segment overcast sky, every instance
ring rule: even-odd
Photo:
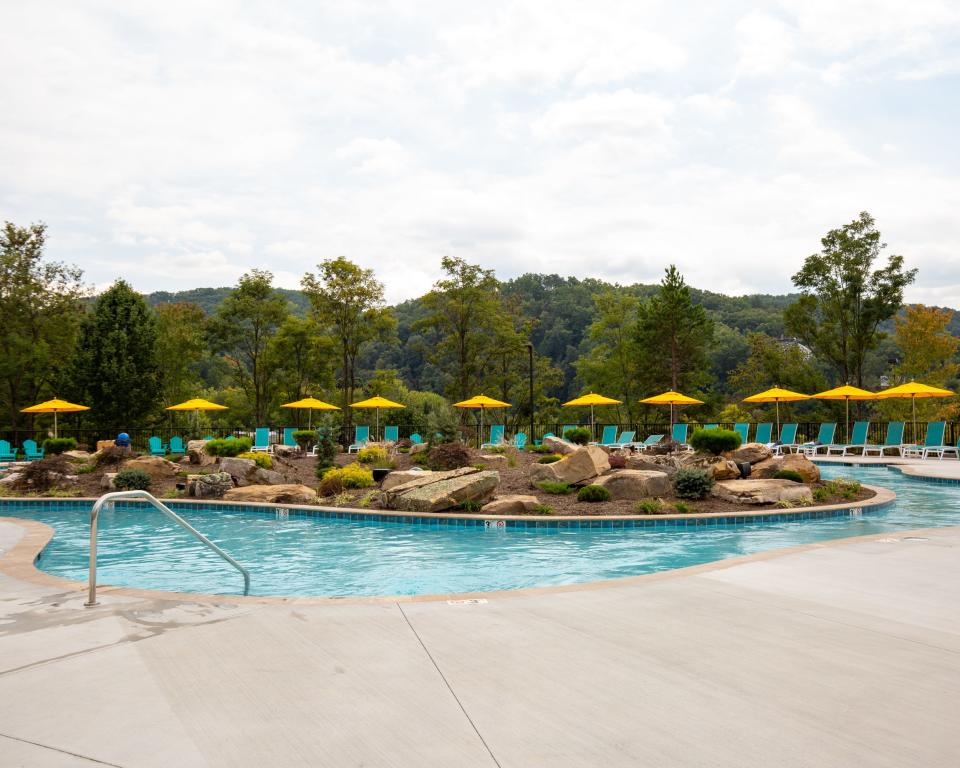
[[[0,218],[49,224],[49,255],[80,265],[98,287],[122,275],[143,291],[233,284],[250,266],[269,268],[287,288],[323,258],[342,255],[377,270],[392,302],[424,293],[437,276],[441,255],[454,255],[494,268],[501,279],[532,271],[630,282],[659,280],[667,263],[676,263],[694,286],[730,293],[788,291],[791,276],[827,231],[869,209],[893,251],[921,270],[909,299],[960,307],[960,151],[960,2],[925,0],[804,0],[800,2],[568,2],[564,1],[229,2],[222,0],[143,2],[0,2]]]

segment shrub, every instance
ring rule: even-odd
[[[826,487],[829,493],[839,495],[846,500],[854,500],[861,491],[861,484],[857,481],[844,478],[837,478],[826,482]]]
[[[626,458],[623,456],[615,454],[608,455],[608,459],[611,469],[622,469],[626,467]]]
[[[638,514],[648,515],[659,514],[662,510],[662,503],[658,500],[652,499],[640,500],[635,506],[634,511]]]
[[[542,454],[547,454],[552,453],[552,449],[548,446],[544,445],[536,445],[530,444],[525,447],[525,451]]]
[[[691,507],[684,502],[679,501],[674,504],[674,508],[677,513],[682,514],[686,514],[691,512]]]
[[[152,480],[149,474],[141,470],[131,469],[124,469],[117,473],[114,483],[117,490],[147,490],[151,487]]]
[[[589,429],[585,427],[576,427],[578,428],[567,429],[564,433],[564,439],[579,445],[585,445],[591,440],[591,433]]]
[[[49,458],[30,462],[19,472],[19,476],[13,486],[18,490],[27,490],[39,492],[45,492],[53,488],[69,470],[69,465],[66,459],[58,454]]]
[[[696,451],[718,455],[724,452],[736,450],[741,445],[741,437],[736,431],[719,429],[699,429],[695,430],[690,440],[690,444]]]
[[[314,430],[295,430],[292,434],[292,438],[302,450],[307,451],[316,442],[317,434]]]
[[[183,458],[184,454],[166,454],[163,458],[172,463],[177,463]]]
[[[677,497],[685,499],[702,499],[709,493],[715,483],[711,471],[692,467],[685,467],[678,470],[674,475],[672,480],[675,493]]]
[[[377,446],[370,446],[372,447],[361,448],[357,455],[357,460],[361,463],[365,464],[378,465],[384,464],[389,462],[389,455],[387,449]]]
[[[337,447],[333,439],[331,431],[329,427],[319,427],[316,431],[317,477],[322,478],[328,469],[334,465],[337,451]]]
[[[538,459],[538,463],[543,464],[549,464],[554,463],[561,460],[562,456],[555,454],[550,454],[542,456]]]
[[[457,510],[470,514],[478,513],[482,507],[482,504],[473,500],[466,500],[458,506]]]
[[[546,493],[558,495],[563,495],[571,493],[574,489],[567,483],[550,481],[543,481],[537,484],[540,489]]]
[[[597,485],[588,485],[581,488],[577,495],[577,500],[581,502],[592,502],[590,503],[610,501],[611,497],[611,493],[605,487]]]
[[[65,437],[59,438],[48,438],[43,441],[42,445],[45,455],[58,455],[68,451],[76,450],[77,442],[74,438]]]
[[[253,460],[257,465],[259,467],[267,470],[272,469],[273,465],[272,457],[268,454],[264,452],[246,452],[237,455],[238,458]]]
[[[216,439],[205,442],[204,451],[209,455],[223,457],[235,457],[240,454],[250,452],[252,444],[251,438],[238,438],[234,439]]]
[[[553,514],[554,510],[550,505],[538,504],[533,509],[534,514],[546,515]]]
[[[420,451],[416,453],[411,455],[411,461],[412,463],[422,467],[427,466],[429,462],[429,456],[427,451]]]
[[[803,478],[798,471],[787,469],[783,469],[774,473],[773,478],[776,479],[783,479],[790,480],[797,483],[804,483]]]
[[[812,490],[812,495],[814,500],[821,503],[826,501],[830,495],[828,489],[822,486],[818,486]]]
[[[319,487],[320,495],[327,496],[337,495],[347,489],[371,487],[374,483],[372,470],[357,463],[353,463],[341,468],[330,468],[324,474]]]
[[[472,465],[473,461],[470,449],[462,443],[454,442],[440,443],[429,450],[427,464],[432,470],[451,470]]]
[[[507,447],[503,445],[496,445],[494,446],[489,446],[483,449],[485,451],[489,453],[497,454],[501,454],[501,455],[506,453]]]

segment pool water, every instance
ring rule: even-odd
[[[893,489],[898,495],[896,503],[881,511],[853,517],[684,529],[513,529],[457,528],[303,517],[281,519],[255,512],[224,512],[212,507],[176,511],[245,566],[251,573],[251,594],[308,596],[403,595],[485,591],[568,584],[639,575],[824,540],[927,527],[960,525],[960,487],[916,481],[885,467],[821,467],[825,478],[842,476]],[[99,535],[98,583],[139,588],[201,593],[242,594],[242,576],[157,511],[145,508],[101,512]],[[56,534],[36,563],[40,569],[58,576],[85,582],[88,568],[89,511],[18,510],[6,507],[3,514],[41,521],[55,527]]]

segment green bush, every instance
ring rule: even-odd
[[[702,499],[709,493],[715,483],[711,471],[692,467],[685,467],[678,470],[674,475],[672,481],[676,497],[686,499]]]
[[[369,487],[374,484],[372,470],[357,463],[353,463],[341,468],[329,468],[324,474],[320,484],[319,491],[321,496],[330,496],[340,493],[345,489],[351,489]]]
[[[783,479],[790,480],[797,483],[803,483],[803,477],[796,470],[783,469],[774,473],[773,478],[776,479]]]
[[[812,492],[813,499],[817,502],[823,503],[827,500],[830,495],[828,489],[822,486],[820,486],[813,489]]]
[[[552,449],[548,446],[544,445],[538,445],[528,444],[525,448],[526,451],[541,454],[547,454],[552,453]]]
[[[334,466],[337,450],[337,446],[333,439],[332,433],[330,427],[319,427],[316,431],[317,477],[323,478],[328,469]]]
[[[659,514],[662,510],[662,504],[660,501],[653,499],[647,499],[638,501],[633,510],[638,514],[647,515]]]
[[[235,457],[240,454],[249,452],[252,446],[252,442],[250,438],[237,438],[235,439],[216,439],[208,441],[204,444],[204,451],[209,455],[223,457]]]
[[[589,429],[585,427],[575,427],[577,428],[567,429],[564,433],[564,439],[570,442],[580,445],[585,445],[591,440],[591,433]]]
[[[237,458],[253,460],[257,465],[258,467],[269,470],[273,468],[273,463],[272,458],[268,453],[262,452],[246,452],[237,455]]]
[[[538,459],[538,463],[543,464],[549,464],[554,463],[561,460],[562,456],[555,454],[548,454],[550,455],[545,455]]]
[[[431,469],[440,471],[451,470],[463,467],[471,466],[474,461],[470,449],[465,445],[458,442],[439,443],[429,450],[427,464]]]
[[[360,449],[357,455],[357,459],[360,463],[367,464],[378,464],[385,463],[389,461],[388,451],[384,448],[377,446],[372,446]]]
[[[317,433],[313,430],[297,430],[292,433],[292,438],[302,450],[306,451],[317,441]]]
[[[609,501],[611,498],[611,494],[605,487],[597,485],[588,485],[581,488],[577,495],[577,500],[581,502],[588,502],[592,503]]]
[[[68,451],[76,450],[77,442],[74,438],[65,437],[59,438],[48,438],[43,441],[42,445],[45,455],[58,455]]]
[[[689,443],[696,451],[718,455],[724,452],[736,450],[741,445],[741,436],[736,431],[716,428],[718,429],[698,429],[694,431]]]
[[[674,504],[674,508],[677,513],[682,514],[686,514],[691,512],[691,506],[681,501],[679,501]]]
[[[543,481],[536,484],[540,489],[546,493],[558,495],[563,495],[571,493],[574,489],[568,483],[549,481]]]
[[[426,467],[429,462],[429,455],[427,451],[420,451],[414,454],[411,454],[411,461],[412,463],[422,467]]]
[[[117,473],[114,483],[117,490],[149,490],[152,481],[150,475],[141,470],[131,469],[124,469]]]
[[[553,514],[554,508],[549,505],[541,504],[537,504],[533,509],[533,513],[541,515],[546,515]]]

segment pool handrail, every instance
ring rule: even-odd
[[[103,495],[94,503],[90,517],[90,528],[88,600],[83,606],[90,607],[98,605],[96,598],[96,571],[98,516],[102,507],[119,499],[140,499],[145,501],[184,529],[234,567],[244,576],[244,595],[249,595],[250,581],[249,571],[238,563],[235,559],[194,528],[185,520],[148,492],[143,490],[113,491]]]

